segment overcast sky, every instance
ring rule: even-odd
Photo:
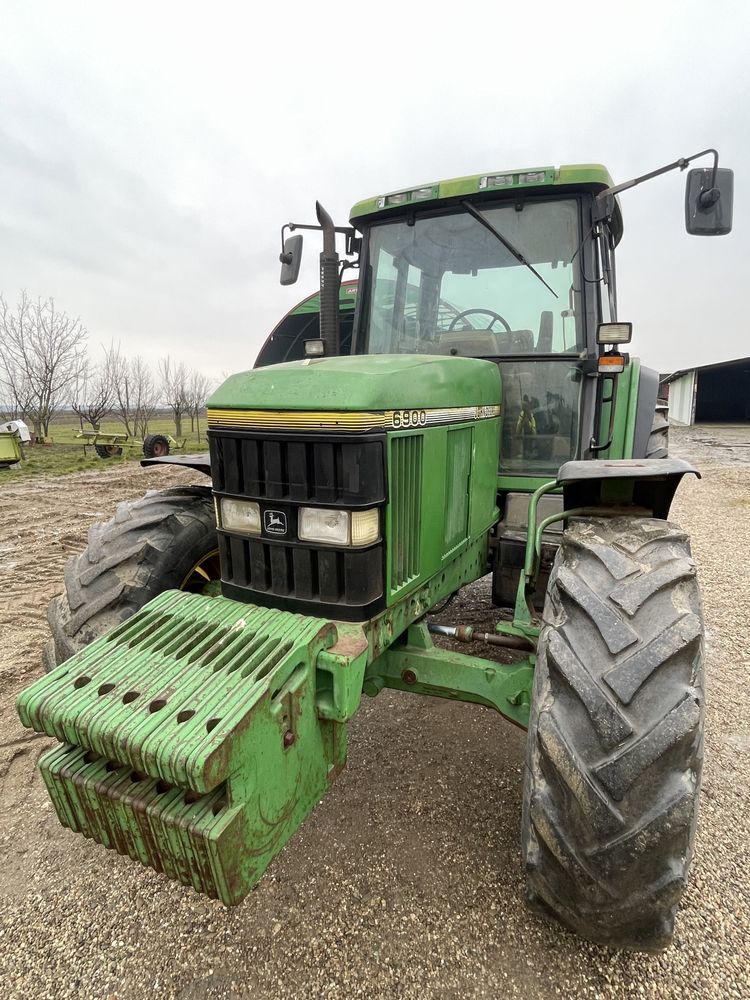
[[[59,307],[82,318],[94,347],[112,340],[152,361],[169,352],[212,376],[249,367],[268,332],[287,310],[317,287],[317,237],[308,235],[301,280],[290,289],[278,285],[279,229],[285,221],[313,221],[316,197],[345,225],[351,205],[362,197],[462,174],[562,163],[604,162],[618,182],[709,146],[718,147],[722,165],[735,169],[734,233],[724,238],[693,238],[684,233],[684,175],[675,172],[622,195],[626,234],[618,254],[620,317],[634,322],[633,352],[661,370],[749,355],[750,213],[746,179],[750,162],[750,5],[744,0],[658,2],[613,5],[541,2],[456,4],[394,2],[326,4],[168,3],[2,0],[0,49],[0,291],[13,300],[20,289],[56,299]]]

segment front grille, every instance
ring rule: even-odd
[[[300,541],[297,535],[299,505],[324,506],[351,510],[385,506],[385,433],[379,433],[342,438],[305,433],[278,434],[213,430],[209,432],[214,493],[258,501],[264,528],[261,538],[218,531],[223,593],[235,599],[296,610],[309,614],[327,614],[345,620],[364,620],[385,606],[383,541],[362,549],[341,548]],[[283,523],[284,531],[271,533],[266,526],[267,513],[278,524]]]
[[[328,504],[344,507],[373,505],[384,500],[384,471],[382,434],[357,440],[324,438],[302,435],[269,439],[266,435],[250,433],[231,435],[215,432],[209,432],[214,491],[257,499],[284,500],[302,503]]]
[[[223,581],[234,587],[251,590],[259,594],[343,607],[362,608],[377,600],[383,594],[383,550],[380,544],[364,549],[327,549],[270,543],[266,540],[242,538],[236,535],[220,534],[220,545]]]

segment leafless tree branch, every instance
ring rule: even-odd
[[[194,370],[190,372],[187,391],[187,409],[191,422],[191,431],[196,431],[200,437],[200,415],[205,407],[206,401],[212,387],[211,379],[199,372]]]
[[[53,298],[32,300],[23,290],[15,309],[11,309],[4,298],[0,295],[0,385],[3,391],[3,406],[11,405],[23,419],[29,419],[37,436],[49,436],[50,421],[66,401],[72,387],[82,376],[86,366],[86,346],[87,332],[80,320],[69,317],[64,311],[58,311]]]
[[[168,355],[159,361],[159,369],[161,381],[161,394],[162,398],[172,412],[175,425],[175,434],[177,438],[182,437],[182,416],[189,411],[188,400],[188,373],[183,363],[176,364]]]

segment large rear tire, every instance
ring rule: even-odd
[[[702,759],[704,705],[703,638],[700,598],[687,536],[675,525],[655,519],[623,517],[572,521],[563,535],[548,588],[536,664],[523,799],[522,844],[529,902],[586,938],[616,948],[655,950],[669,944],[692,856]]]
[[[47,618],[53,635],[43,653],[43,666],[49,671],[91,642],[125,620],[159,594],[171,588],[202,591],[211,580],[218,579],[218,545],[211,492],[205,487],[185,487],[150,493],[136,501],[120,503],[113,518],[106,523],[93,525],[90,530],[87,549],[68,560],[64,574],[65,592],[50,602]]]
[[[646,449],[646,459],[666,459],[668,455],[668,444],[669,430],[668,407],[663,404],[657,404]]]

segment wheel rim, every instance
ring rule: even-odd
[[[108,445],[105,446],[107,454],[113,457],[119,457],[122,453],[122,447],[115,445]]]
[[[179,588],[182,591],[203,594],[208,593],[210,587],[220,581],[221,575],[220,569],[219,550],[214,549],[199,559],[191,568],[185,576]]]
[[[168,453],[168,447],[165,442],[158,441],[153,444],[153,453],[155,457],[162,457]]]

